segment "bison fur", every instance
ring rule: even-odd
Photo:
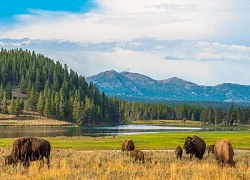
[[[13,164],[19,161],[26,167],[29,167],[30,163],[30,161],[34,161],[38,160],[43,162],[44,164],[44,158],[46,158],[48,167],[50,166],[50,156],[51,146],[49,142],[49,141],[42,139],[34,137],[23,137],[16,139],[13,143],[12,150],[10,155],[5,157],[5,164]]]
[[[135,161],[139,160],[140,162],[145,163],[144,158],[144,153],[140,150],[134,150],[130,152],[130,157],[135,158]]]
[[[214,154],[214,149],[215,145],[213,143],[212,145],[208,145],[207,148],[207,152],[209,157],[209,154]]]
[[[134,142],[130,139],[126,140],[125,139],[122,143],[122,145],[121,149],[123,152],[126,151],[131,151],[135,149],[135,147]]]
[[[177,146],[175,150],[175,154],[177,159],[179,158],[180,160],[182,158],[183,150],[180,146]]]
[[[186,154],[190,154],[190,161],[192,158],[194,154],[196,158],[201,159],[202,159],[206,149],[206,145],[205,141],[201,138],[197,136],[194,135],[193,137],[188,136],[185,140],[183,149],[184,148],[186,152]]]
[[[214,152],[216,160],[223,165],[235,166],[233,165],[235,165],[235,161],[233,159],[234,153],[233,148],[229,140],[221,140],[217,141],[214,148]]]

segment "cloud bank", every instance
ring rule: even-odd
[[[67,64],[80,74],[87,76],[94,75],[100,72],[112,69],[119,71],[126,69],[147,75],[155,79],[165,79],[174,76],[200,84],[211,85],[227,82],[249,84],[250,74],[247,68],[250,64],[250,39],[248,31],[250,14],[250,3],[246,0],[235,1],[231,0],[202,0],[198,1],[188,0],[139,0],[135,1],[129,0],[125,1],[119,0],[95,0],[97,8],[85,13],[75,13],[30,9],[28,14],[19,14],[15,16],[16,23],[8,26],[0,26],[0,45],[7,48],[21,47],[31,49]]]

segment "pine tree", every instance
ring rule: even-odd
[[[32,111],[35,111],[36,109],[36,105],[38,100],[37,95],[37,93],[34,87],[32,87],[28,97],[28,105],[30,109],[31,107]]]
[[[21,103],[21,99],[19,98],[17,98],[15,102],[15,112],[16,110],[15,115],[18,116],[22,110],[22,109],[21,105],[22,107]]]
[[[26,93],[27,85],[27,83],[25,79],[24,80],[24,76],[23,74],[19,85],[20,89],[20,93],[24,93],[22,94]]]
[[[0,103],[3,99],[4,93],[3,84],[1,82],[0,91]]]
[[[43,93],[40,92],[39,95],[37,106],[37,110],[40,115],[43,115],[44,111],[44,105],[45,105]]]
[[[6,97],[7,99],[11,99],[12,97],[12,88],[10,82],[7,83],[6,92]]]
[[[46,100],[44,108],[44,115],[45,117],[49,117],[50,116],[51,104],[49,98],[46,98]]]
[[[23,98],[19,98],[19,102],[21,111],[24,110],[24,99]]]
[[[54,110],[55,112],[54,113],[58,119],[60,116],[60,96],[58,92],[56,92],[54,100],[54,107],[55,105]]]
[[[15,99],[14,101],[13,95],[12,97],[9,108],[8,109],[9,114],[14,115],[16,114],[15,103]]]
[[[1,104],[2,113],[5,114],[9,113],[8,112],[7,103],[6,92],[4,92],[4,96]]]

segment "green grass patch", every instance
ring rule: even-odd
[[[186,120],[187,121],[179,120],[136,120],[134,121],[129,121],[128,125],[129,124],[134,124],[141,125],[139,124],[143,125],[147,124],[148,125],[157,125],[172,126],[187,127],[185,126],[190,127],[194,127],[201,126],[201,122],[200,121],[196,121]]]
[[[119,150],[121,147],[122,140],[131,138],[134,142],[137,149],[150,149],[155,150],[160,149],[158,150],[165,149],[174,149],[177,145],[183,146],[184,141],[187,136],[191,136],[196,135],[204,139],[207,145],[213,144],[218,140],[223,139],[227,139],[231,141],[233,148],[240,149],[246,149],[250,150],[250,135],[249,131],[212,131],[208,132],[178,132],[160,133],[144,134],[136,135],[116,136],[114,139],[112,136],[98,137],[74,136],[76,137],[47,137],[43,138],[50,141],[53,148],[67,148],[87,150]],[[13,141],[17,138],[2,138],[0,141],[0,147],[7,146],[12,146]]]

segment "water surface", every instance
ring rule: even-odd
[[[218,131],[229,130],[241,130],[237,128],[226,129],[220,128],[212,128],[178,127],[167,126],[151,125],[119,125],[117,126],[94,127],[0,127],[0,138],[12,138],[24,136],[35,136],[44,137],[67,136],[112,136],[121,135],[144,134],[152,133],[167,132],[171,132],[175,131],[178,132],[182,132],[209,131],[214,130]]]

